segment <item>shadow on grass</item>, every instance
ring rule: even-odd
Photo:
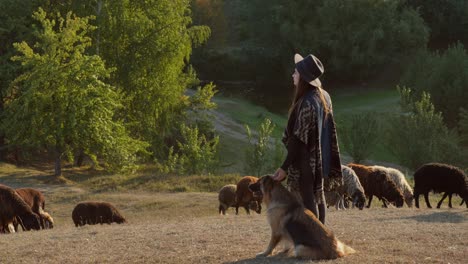
[[[408,219],[415,220],[419,222],[423,222],[434,223],[434,222],[441,223],[461,223],[467,220],[465,215],[464,215],[460,212],[435,212],[430,214],[418,215],[406,217],[403,219]]]
[[[274,263],[309,263],[310,260],[303,259],[299,259],[292,257],[284,257],[270,256],[272,257],[257,258],[253,257],[253,258],[244,259],[230,262],[223,262],[223,264],[253,264]]]
[[[385,218],[379,219],[379,221],[400,220],[406,219],[410,220],[414,220],[418,222],[433,223],[461,223],[467,221],[467,215],[462,212],[453,212],[446,211],[442,212],[435,212],[428,214],[423,214],[411,216],[403,217]]]

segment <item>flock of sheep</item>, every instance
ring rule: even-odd
[[[341,182],[325,192],[326,201],[328,206],[334,206],[338,209],[344,209],[349,204],[362,210],[365,205],[367,196],[368,202],[367,207],[370,207],[374,195],[382,201],[385,208],[388,203],[401,208],[405,202],[411,208],[414,200],[417,208],[419,208],[419,195],[424,195],[427,207],[432,208],[428,198],[428,193],[432,191],[444,194],[436,208],[440,208],[442,202],[448,195],[449,199],[449,206],[452,207],[451,198],[454,193],[462,197],[462,203],[468,201],[468,178],[462,170],[451,165],[436,163],[425,164],[414,173],[414,193],[403,174],[396,169],[379,166],[368,166],[352,163],[347,166],[342,165],[343,177]],[[0,184],[0,233],[15,233],[20,225],[24,232],[31,229],[38,230],[54,227],[54,220],[45,210],[45,199],[43,194],[38,190],[30,188],[23,188],[15,189]],[[235,207],[237,215],[239,207],[243,207],[249,215],[251,209],[258,213],[261,213],[262,196],[254,194],[247,187],[259,179],[252,176],[245,176],[236,184],[223,186],[218,195],[219,205],[219,213],[224,215],[229,207]],[[78,203],[73,210],[72,218],[76,227],[85,225],[119,223],[125,223],[126,219],[111,203],[90,201]]]
[[[451,198],[453,194],[459,195],[462,199],[462,203],[468,201],[468,178],[462,170],[458,168],[447,164],[435,163],[429,163],[422,166],[414,173],[414,191],[408,183],[404,175],[397,169],[378,166],[368,166],[351,163],[346,166],[342,165],[343,178],[341,182],[329,190],[325,190],[326,201],[328,206],[334,206],[338,209],[344,209],[350,203],[353,207],[357,207],[362,210],[365,205],[367,196],[368,203],[366,207],[370,208],[373,196],[375,196],[382,201],[384,207],[391,204],[397,207],[402,207],[405,202],[408,207],[412,207],[414,199],[417,208],[419,208],[419,195],[424,195],[427,207],[432,208],[429,201],[428,196],[430,191],[444,194],[437,206],[439,209],[444,199],[449,196],[449,207],[452,208]],[[261,197],[255,195],[248,190],[248,185],[256,182],[258,178],[250,176],[245,176],[239,181],[237,185],[230,184],[222,187],[218,194],[219,206],[219,213],[224,215],[226,211],[229,207],[234,207],[238,215],[238,207],[244,207],[247,213],[252,209],[259,213],[261,212]]]
[[[14,189],[0,184],[0,233],[14,233],[18,231],[18,225],[25,231],[53,228],[54,224],[53,218],[45,211],[45,197],[40,191],[32,188],[24,188]],[[82,226],[87,224],[91,225],[95,224],[125,223],[125,219],[120,213],[112,204],[104,202],[97,202],[92,201],[88,202],[81,202],[76,205],[72,213],[72,218],[75,226]]]

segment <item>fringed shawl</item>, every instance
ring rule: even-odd
[[[327,92],[322,90],[324,97],[328,104],[329,114],[324,118],[324,110],[317,90],[313,90],[308,92],[299,100],[289,116],[288,124],[284,132],[282,140],[286,147],[291,136],[294,135],[305,144],[310,154],[310,159],[309,163],[311,171],[315,174],[309,176],[315,178],[313,189],[319,203],[324,202],[318,197],[323,197],[323,187],[326,191],[333,189],[331,188],[342,180],[341,163],[339,153],[339,148],[337,139],[336,126],[333,117],[331,100]],[[288,186],[297,189],[301,175],[300,169],[291,164],[288,169]],[[331,142],[331,146],[320,147],[322,143],[321,139],[329,138]],[[322,148],[327,152],[323,161]],[[322,133],[328,133],[328,135],[321,136]],[[328,164],[322,163],[328,159]]]

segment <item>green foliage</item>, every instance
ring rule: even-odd
[[[412,110],[391,120],[392,124],[389,129],[388,146],[400,163],[401,164],[410,168],[415,169],[421,165],[428,162],[445,162],[458,164],[462,156],[462,152],[459,146],[457,137],[447,129],[443,121],[441,113],[436,111],[431,101],[431,96],[423,91],[420,101],[410,101],[411,106],[407,107]],[[399,92],[403,95],[412,92],[407,88],[401,88]]]
[[[411,98],[413,101],[418,100],[424,92],[431,94],[433,103],[436,109],[442,113],[444,120],[448,126],[452,128],[457,125],[459,118],[459,112],[461,107],[465,106],[468,99],[468,55],[465,48],[459,42],[442,53],[425,51],[419,53],[408,67],[402,78],[401,83],[404,85],[412,88]]]
[[[112,76],[113,82],[124,94],[126,108],[121,113],[127,121],[126,125],[133,133],[151,142],[152,151],[157,158],[164,158],[167,152],[164,148],[166,140],[174,137],[173,132],[178,130],[178,124],[186,121],[185,114],[190,108],[189,100],[184,94],[187,88],[197,81],[192,69],[185,67],[192,51],[192,45],[199,45],[209,37],[209,28],[201,26],[191,27],[190,0],[164,0],[140,1],[136,3],[125,1],[106,1],[99,21],[100,33],[100,51],[102,56],[116,71]]]
[[[428,31],[418,13],[409,8],[399,9],[399,1],[365,0],[356,1],[338,0],[325,1],[316,11],[316,21],[314,26],[309,24],[304,25],[306,34],[299,34],[302,39],[296,40],[293,34],[296,30],[291,32],[289,28],[284,28],[285,38],[297,43],[297,48],[303,52],[315,51],[321,58],[326,58],[325,63],[328,70],[333,75],[337,75],[351,79],[367,77],[375,73],[381,68],[397,61],[405,54],[410,54],[416,50],[425,46],[428,38]],[[299,28],[301,24],[300,20],[305,18],[297,18],[299,21],[293,24]]]
[[[111,169],[128,169],[136,159],[136,153],[144,150],[145,144],[130,137],[119,120],[114,119],[114,113],[122,106],[119,93],[103,80],[109,77],[111,70],[107,69],[99,56],[90,56],[85,54],[86,48],[91,47],[91,39],[86,35],[95,28],[88,23],[89,19],[76,17],[70,12],[63,18],[59,16],[56,20],[49,19],[41,8],[33,16],[43,27],[35,34],[39,41],[32,47],[25,42],[15,43],[15,47],[21,55],[14,56],[12,60],[20,62],[25,72],[17,77],[11,85],[15,98],[6,105],[3,128],[11,145],[44,147],[55,152],[57,166],[63,154],[68,155],[75,150],[83,149],[86,154],[102,157]],[[56,175],[60,175],[60,167],[56,168]]]
[[[213,83],[210,83],[202,87],[198,87],[196,93],[192,96],[190,98],[190,110],[195,111],[207,110],[216,108],[216,104],[212,101],[212,99],[217,92],[216,87]]]
[[[431,38],[434,42],[453,43],[461,40],[468,41],[468,1],[464,0],[450,0],[438,1],[416,0],[406,0],[405,4],[414,8],[417,8],[426,23],[429,27],[431,32]]]
[[[459,125],[459,130],[460,138],[464,145],[467,146],[468,146],[468,110],[464,108],[462,108],[460,109],[459,120],[460,118]]]
[[[283,144],[280,139],[277,138],[275,141],[274,149],[273,154],[272,161],[270,169],[270,172],[272,172],[279,168],[284,160],[285,154],[285,149]]]
[[[229,81],[232,86],[241,89],[241,85],[230,82],[251,81],[255,89],[254,95],[261,94],[271,100],[277,96],[284,95],[284,87],[292,84],[290,78],[294,65],[291,56],[296,52],[304,54],[313,53],[319,57],[324,64],[326,72],[323,78],[336,80],[357,81],[366,80],[389,68],[398,68],[403,58],[426,46],[429,34],[423,20],[415,10],[403,5],[404,0],[387,1],[383,0],[360,0],[356,1],[342,0],[298,0],[294,1],[274,0],[238,0],[240,1],[224,1],[224,18],[230,26],[226,43],[217,45],[213,43],[195,52],[194,63],[204,79]],[[213,32],[213,38],[217,38],[217,33]]]
[[[191,0],[112,1],[108,0],[63,1],[57,5],[45,0],[15,2],[10,0],[0,0],[0,6],[4,12],[0,16],[0,41],[6,45],[0,48],[0,60],[7,62],[0,67],[0,115],[3,110],[4,101],[13,108],[15,99],[25,93],[23,83],[36,78],[35,74],[40,75],[34,86],[46,86],[40,95],[33,92],[27,96],[37,96],[36,100],[49,100],[51,113],[68,113],[61,116],[68,127],[63,128],[69,134],[48,136],[46,144],[32,137],[21,143],[11,128],[6,137],[7,144],[33,145],[36,149],[46,147],[57,152],[57,156],[72,161],[75,153],[85,153],[96,162],[102,162],[111,170],[119,163],[123,169],[136,161],[135,153],[141,151],[144,144],[139,141],[132,141],[128,134],[150,143],[151,154],[157,159],[165,158],[171,146],[176,146],[180,123],[200,126],[200,133],[213,140],[215,133],[206,110],[216,107],[211,100],[216,91],[213,83],[200,87],[193,97],[186,95],[186,88],[195,87],[199,84],[194,70],[189,64],[192,48],[201,45],[209,38],[211,31],[207,26],[192,26]],[[55,53],[56,57],[63,56],[55,62],[44,63],[42,68],[25,64],[20,67],[8,59],[16,52],[11,43],[23,40],[29,43],[36,38],[45,43],[41,51]],[[34,35],[35,26],[44,27],[30,18],[37,6],[42,6],[50,21],[49,30],[44,36]],[[84,17],[84,30],[75,25],[75,32],[71,29],[61,35],[54,36],[54,30],[61,30],[74,25],[60,16],[70,11]],[[41,47],[27,47],[20,43],[18,47],[27,56],[33,56]],[[45,126],[55,126],[54,131],[38,131],[42,136],[60,130],[62,121],[53,120]],[[86,125],[94,122],[116,125],[100,132],[101,127],[97,125]],[[51,120],[50,116],[38,117],[37,112],[35,118],[37,125],[43,125],[42,120]],[[74,37],[79,38],[83,45],[68,43]],[[0,145],[4,144],[4,133],[0,130]],[[66,59],[79,61],[81,55],[86,62],[81,64]],[[63,42],[62,52],[57,46],[56,41]],[[12,110],[3,116],[7,119],[14,114]],[[64,107],[56,107],[58,102],[63,102]],[[56,138],[65,138],[55,145]],[[67,68],[59,70],[61,62]],[[7,123],[13,123],[19,119],[10,119]],[[128,146],[124,149],[116,140]],[[108,135],[96,138],[100,133]],[[106,88],[97,89],[96,84]],[[67,115],[74,115],[69,121]],[[81,103],[68,103],[74,100]],[[90,15],[96,19],[87,19]],[[92,73],[94,77],[85,77]],[[15,84],[9,84],[16,78]],[[32,74],[31,69],[38,72]]]
[[[170,147],[168,159],[164,165],[164,170],[167,172],[189,175],[200,174],[213,174],[217,169],[219,164],[217,154],[218,150],[219,138],[217,135],[212,139],[207,139],[204,135],[199,133],[198,127],[192,128],[182,124],[180,128],[181,136],[181,140],[177,140],[177,146],[178,148],[177,153]]]
[[[269,146],[271,136],[275,126],[270,119],[266,118],[259,126],[258,133],[254,135],[250,129],[249,125],[245,125],[246,132],[249,144],[246,150],[245,161],[246,166],[245,168],[246,172],[250,175],[254,175],[259,176],[268,172],[271,168],[270,164],[272,155]]]
[[[364,114],[356,114],[351,116],[349,120],[345,126],[343,133],[341,133],[344,145],[347,153],[352,157],[354,162],[359,163],[369,157],[371,151],[373,146],[377,143],[379,133],[379,129],[377,119],[374,113],[368,113]]]

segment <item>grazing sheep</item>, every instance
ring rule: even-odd
[[[45,228],[50,228],[51,230],[54,226],[54,221],[52,217],[51,218],[50,214],[44,211],[41,213],[41,217],[45,220],[45,224],[46,224]]]
[[[341,168],[342,168],[343,180],[344,184],[341,192],[345,195],[351,198],[353,207],[355,206],[362,210],[365,204],[365,192],[363,187],[360,182],[358,177],[354,171],[349,167],[342,165]]]
[[[258,181],[258,177],[249,176],[245,176],[237,183],[236,192],[236,216],[238,213],[238,208],[242,206],[246,210],[247,214],[250,214],[249,208],[255,205],[251,202],[256,202],[256,207],[255,211],[259,214],[261,213],[261,208],[262,196],[253,194],[248,187],[249,185],[254,183]]]
[[[371,204],[373,196],[377,196],[383,203],[384,207],[387,207],[386,201],[393,203],[398,207],[403,206],[403,202],[404,198],[402,193],[391,179],[386,170],[382,170],[376,169],[371,167],[358,164],[351,164],[346,165],[354,170],[364,188],[366,195],[369,200],[367,207],[368,209]]]
[[[333,189],[325,191],[326,201],[327,199],[327,205],[335,205],[335,200],[339,203],[337,209],[347,207],[347,203],[348,199],[351,199],[353,209],[356,205],[361,211],[365,205],[365,196],[364,189],[361,184],[358,177],[352,169],[346,166],[341,165],[343,177],[342,180],[333,186]],[[337,193],[340,197],[330,193],[327,194],[327,192],[333,192]],[[327,179],[324,180],[327,181]]]
[[[18,194],[31,208],[33,212],[40,216],[40,224],[42,229],[45,229],[46,227],[53,228],[53,218],[49,214],[45,212],[45,198],[43,194],[38,190],[31,188],[19,188],[15,190]],[[17,223],[14,228],[17,230]]]
[[[236,192],[237,186],[233,184],[229,184],[231,185],[226,185],[221,188],[218,195],[219,207],[219,214],[221,214],[225,215],[228,208],[236,205]]]
[[[327,206],[328,209],[331,206],[335,206],[336,210],[345,209],[344,202],[344,196],[341,194],[335,191],[325,191],[324,193]]]
[[[4,230],[9,229],[10,232],[14,232],[13,224],[15,217],[20,217],[22,226],[26,230],[32,230],[30,229],[38,230],[40,229],[39,216],[32,211],[30,207],[24,201],[15,191],[15,190],[7,186],[0,184],[0,226],[2,226]]]
[[[443,196],[439,202],[437,208],[440,208],[440,206],[447,196],[449,197],[449,207],[452,208],[452,197],[453,193],[451,193],[445,192]],[[465,203],[465,200],[462,199],[461,203],[460,201],[460,206],[464,204],[462,203]],[[468,205],[467,206],[468,208]]]
[[[99,202],[92,201],[88,202],[82,202],[77,204],[72,212],[72,218],[74,223],[76,227],[81,226],[88,224],[88,225],[101,224],[105,223],[110,224],[113,222],[120,224],[122,223],[126,223],[126,220],[120,213],[112,204],[105,202]]]
[[[458,194],[463,200],[468,201],[468,178],[461,169],[451,165],[438,163],[429,163],[421,166],[414,174],[414,179],[415,183],[414,192],[415,204],[418,209],[419,207],[419,195],[423,194],[428,208],[432,208],[428,198],[428,194],[431,190],[437,193],[445,192],[446,193],[436,207],[440,208],[442,202],[448,194]]]
[[[413,203],[413,191],[411,187],[408,183],[403,173],[396,169],[387,167],[379,166],[372,166],[373,168],[382,170],[386,170],[388,175],[389,175],[401,192],[403,193],[405,202],[406,203],[408,207],[412,207]]]

